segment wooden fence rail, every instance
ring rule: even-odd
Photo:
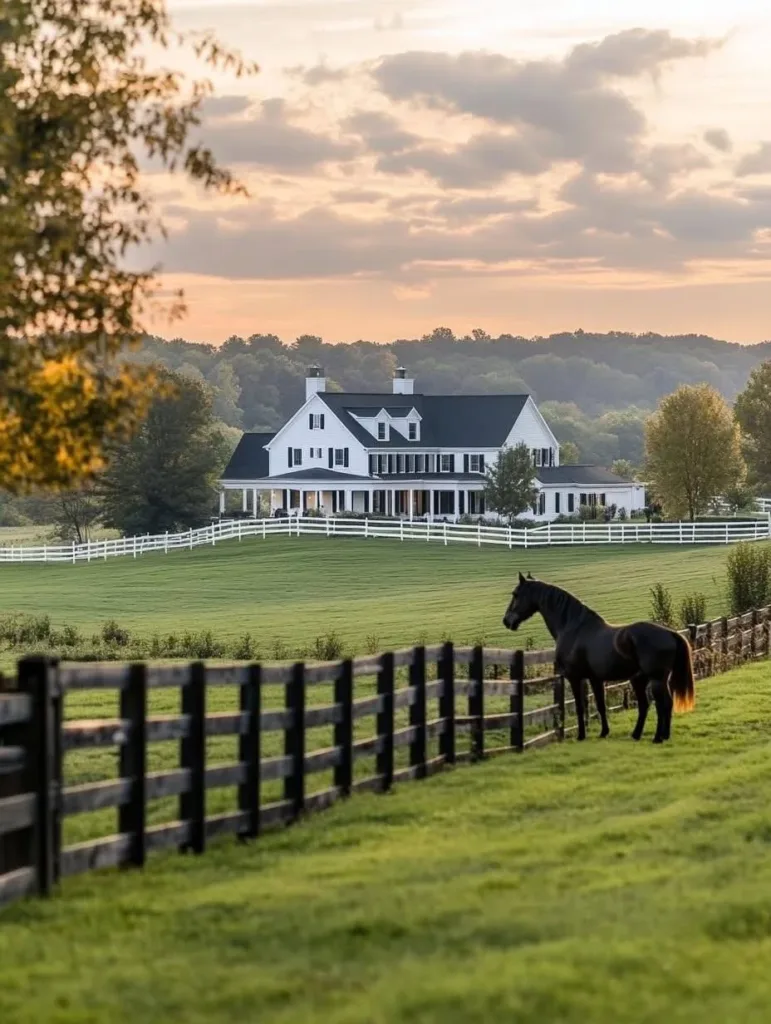
[[[149,852],[170,847],[201,854],[211,838],[227,832],[247,839],[360,791],[386,792],[397,782],[430,776],[446,766],[562,740],[576,731],[575,706],[560,676],[554,676],[554,652],[455,647],[450,642],[329,663],[277,665],[74,664],[33,656],[19,662],[16,682],[0,696],[0,906],[29,894],[50,895],[59,879],[97,868],[143,865]],[[690,639],[698,678],[771,654],[769,608],[717,620],[682,631]],[[635,700],[627,683],[605,686],[610,712],[630,707]],[[69,843],[72,819],[92,815],[100,835]],[[82,717],[83,699],[96,703],[113,695],[114,718]],[[174,767],[150,771],[160,748],[167,752],[176,744]],[[159,701],[167,703],[177,697],[179,713],[155,713]],[[211,745],[233,740],[224,763]],[[114,753],[114,774],[104,778],[104,754]],[[218,791],[232,791],[232,804],[224,808]],[[158,806],[166,807],[166,820],[158,820]],[[596,716],[587,700],[587,718]]]

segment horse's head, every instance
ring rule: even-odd
[[[536,581],[529,573],[526,578],[520,571],[518,583],[512,593],[512,597],[503,619],[504,626],[509,630],[516,631],[520,625],[539,611],[536,590]]]

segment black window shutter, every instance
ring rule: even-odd
[[[552,467],[554,466],[554,449],[550,447],[549,452],[549,466]]]
[[[349,448],[346,447],[344,450],[344,467],[348,467],[349,465]]]
[[[459,493],[459,504],[458,513],[461,515],[465,514],[465,509],[464,504],[465,506],[464,498],[465,496],[464,491],[460,490]]]
[[[469,471],[469,455],[465,453],[463,457],[464,461],[464,468],[463,472],[467,474]]]
[[[293,468],[293,451],[291,447],[289,447],[288,450],[288,464],[289,468]]]
[[[313,415],[311,412],[309,415],[309,429],[313,429]]]
[[[320,428],[324,430],[325,424],[325,416],[324,414],[320,414]]]
[[[480,454],[479,459],[480,471],[483,472],[485,471],[485,458],[484,454]]]
[[[328,450],[328,465],[331,470],[333,467],[333,448],[330,447]]]
[[[455,455],[451,453],[450,458],[450,472],[453,473],[455,472]]]

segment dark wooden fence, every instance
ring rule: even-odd
[[[281,665],[61,664],[39,656],[20,661],[17,678],[0,693],[0,905],[30,894],[49,895],[59,879],[100,867],[143,866],[148,853],[168,847],[201,854],[211,838],[228,832],[246,840],[359,791],[386,792],[399,781],[426,777],[449,765],[527,749],[564,738],[576,730],[575,702],[567,696],[563,678],[553,675],[554,652],[457,648],[449,643],[330,663]],[[731,619],[719,619],[684,631],[691,641],[699,678],[750,659],[769,656],[769,608]],[[605,686],[610,711],[632,706],[634,700],[627,683]],[[71,822],[91,815],[98,836],[69,835]],[[112,699],[115,717],[94,717]],[[154,713],[177,701],[175,713]],[[587,719],[596,716],[591,701],[587,701]]]

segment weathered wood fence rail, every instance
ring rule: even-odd
[[[19,662],[17,679],[0,697],[0,905],[31,894],[49,895],[60,879],[96,868],[143,865],[149,852],[171,847],[202,854],[209,839],[225,832],[252,839],[271,826],[285,824],[358,791],[385,792],[401,780],[424,778],[450,765],[560,740],[575,730],[575,702],[567,696],[563,678],[553,675],[554,652],[455,647],[449,643],[330,663],[281,665],[61,664],[38,656]],[[684,631],[692,643],[699,678],[770,653],[769,608],[735,618],[716,620]],[[78,816],[94,815],[98,837],[67,843],[68,825]],[[631,689],[624,683],[605,687],[609,711],[633,705]],[[71,717],[68,702],[76,715],[111,695],[116,701],[115,718]],[[168,704],[171,695],[178,699],[178,714],[155,714],[153,704]],[[105,750],[114,754],[111,776],[103,779]],[[214,797],[228,787],[232,792],[231,807]],[[161,747],[163,771],[150,770]],[[231,737],[233,751],[211,746]],[[162,804],[167,820],[150,811]]]

